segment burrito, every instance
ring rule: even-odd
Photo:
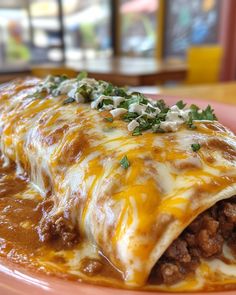
[[[46,242],[56,237],[66,249],[75,243],[87,241],[94,245],[106,259],[121,275],[125,285],[129,287],[142,287],[149,281],[155,280],[161,284],[173,284],[185,279],[188,274],[195,272],[201,259],[207,260],[220,255],[224,244],[231,245],[236,221],[236,136],[218,121],[211,107],[200,109],[196,105],[186,106],[181,100],[172,106],[167,106],[163,100],[154,100],[139,93],[116,87],[107,82],[93,80],[82,73],[77,78],[69,79],[65,76],[50,76],[42,80],[30,77],[23,80],[18,80],[2,85],[0,89],[0,99],[1,151],[5,166],[15,163],[17,175],[23,175],[42,197],[43,213],[37,229],[41,241]]]

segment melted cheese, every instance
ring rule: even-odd
[[[152,267],[172,242],[195,217],[218,201],[236,194],[236,137],[217,122],[196,122],[197,130],[188,130],[184,125],[175,133],[156,134],[147,132],[140,136],[132,136],[127,129],[127,124],[117,118],[112,124],[104,120],[103,113],[93,109],[86,103],[63,105],[64,95],[39,99],[28,96],[37,87],[38,81],[33,79],[14,84],[7,85],[1,89],[1,149],[6,158],[16,162],[19,174],[25,172],[43,197],[53,194],[54,206],[48,214],[50,219],[68,211],[73,225],[82,235],[93,243],[122,274],[127,285],[138,286],[145,284]],[[130,166],[127,170],[121,167],[120,161],[125,154],[129,158]],[[196,153],[191,150],[191,143],[201,143],[202,149],[198,152],[196,161]],[[224,143],[219,143],[219,139]]]

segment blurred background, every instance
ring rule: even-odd
[[[72,76],[82,70],[86,70],[92,77],[108,80],[117,85],[126,85],[146,92],[159,93],[181,94],[181,90],[208,85],[234,87],[234,82],[236,78],[236,1],[231,0],[106,0],[0,0],[0,82],[4,82],[16,77],[32,74],[43,76],[49,73],[58,73],[65,72]],[[236,97],[236,85],[234,91]]]

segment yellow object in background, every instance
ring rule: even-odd
[[[202,46],[190,47],[187,52],[187,56],[188,72],[186,80],[186,84],[196,84],[213,83],[217,83],[219,80],[222,55],[222,48],[217,45],[209,45],[207,46]]]
[[[202,3],[202,10],[206,12],[211,10],[215,5],[215,0],[204,0]]]

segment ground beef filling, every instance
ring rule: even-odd
[[[43,242],[47,242],[51,244],[59,250],[71,248],[78,243],[79,239],[79,234],[75,227],[71,222],[70,218],[66,217],[66,212],[55,215],[50,216],[50,211],[53,209],[54,203],[50,198],[43,201],[37,208],[41,213],[42,215],[38,228],[37,228],[40,241]]]
[[[193,273],[196,269],[200,262],[200,258],[210,259],[221,255],[224,241],[234,250],[236,250],[236,195],[228,200],[219,202],[211,208],[200,215],[187,227],[180,237],[175,240],[160,259],[153,269],[150,278],[150,282],[162,283],[170,285],[178,282],[185,278],[188,274]]]

